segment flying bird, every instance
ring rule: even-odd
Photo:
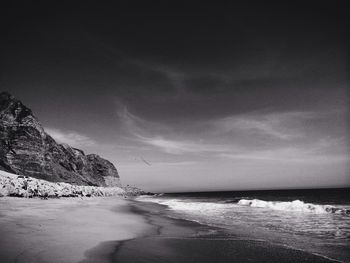
[[[141,157],[139,158],[146,164],[150,166],[151,166],[151,164],[143,158]]]
[[[146,164],[146,165],[151,166],[152,164],[144,159],[143,157],[133,157],[134,160],[141,161]]]

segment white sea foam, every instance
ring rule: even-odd
[[[319,205],[310,203],[306,203],[300,200],[296,200],[289,202],[277,202],[267,201],[256,199],[248,200],[250,199],[240,199],[237,205],[254,207],[261,208],[266,208],[274,210],[285,211],[307,212],[312,213],[320,214],[329,213],[337,213],[341,214],[344,213],[348,213],[348,210],[344,208],[340,208],[329,205]]]
[[[267,201],[256,199],[241,199],[236,203],[223,203],[213,202],[193,201],[177,199],[160,198],[154,197],[145,196],[138,199],[141,201],[149,201],[168,206],[171,210],[179,211],[198,212],[202,214],[204,213],[208,213],[212,214],[216,212],[227,210],[234,210],[238,206],[242,207],[243,206],[255,208],[262,208],[290,212],[298,212],[320,214],[325,214],[329,213],[334,214],[350,214],[350,208],[332,206],[330,205],[324,205],[308,203],[299,200],[295,200],[290,202],[274,201]]]
[[[221,198],[176,196],[164,196],[141,196],[137,198],[139,201],[152,202],[167,206],[168,211],[167,216],[175,218],[180,218],[197,222],[206,225],[218,227],[232,231],[239,237],[245,237],[251,239],[263,239],[273,243],[280,244],[327,257],[334,257],[334,253],[333,249],[339,250],[339,258],[348,258],[344,254],[343,248],[349,247],[350,219],[350,208],[347,202],[339,203],[336,205],[325,205],[314,203],[308,203],[298,200],[287,202],[281,201],[268,201],[244,197],[225,199]]]
[[[145,201],[154,202],[163,205],[165,205],[174,210],[187,211],[192,211],[211,210],[221,208],[228,207],[231,205],[229,204],[220,204],[212,202],[193,202],[176,199],[165,199],[153,197],[142,196],[137,199],[141,201]]]

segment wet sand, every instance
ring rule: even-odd
[[[167,262],[171,263],[180,262],[187,263],[202,262],[241,262],[274,262],[278,263],[283,262],[333,262],[331,261],[314,255],[299,251],[275,246],[262,242],[208,238],[186,238],[178,238],[154,237],[152,238],[143,238],[121,243],[117,251],[112,258],[114,262],[126,262],[130,263],[153,262]]]
[[[109,249],[110,253],[107,257],[110,262],[126,263],[165,262],[174,263],[180,262],[187,263],[202,262],[200,263],[211,262],[235,262],[239,263],[250,262],[274,262],[278,263],[289,262],[337,262],[326,258],[301,251],[271,244],[267,242],[258,240],[244,240],[231,234],[228,235],[224,230],[198,224],[194,222],[169,218],[165,217],[165,209],[158,205],[134,202],[132,211],[145,217],[150,225],[152,225],[152,230],[143,237],[133,239],[119,242],[114,244],[110,243],[101,244],[87,253],[87,258],[93,258],[101,255],[106,247],[115,245],[114,249]]]

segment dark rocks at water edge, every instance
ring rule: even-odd
[[[85,155],[83,151],[64,144],[58,144],[51,136],[46,133],[38,120],[33,114],[31,110],[11,95],[3,91],[0,95],[0,170],[15,174],[28,176],[54,182],[65,182],[77,185],[102,186],[119,186],[120,182],[117,170],[112,163],[95,154],[91,154]]]

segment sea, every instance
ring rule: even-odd
[[[274,244],[304,251],[340,262],[350,262],[350,189],[314,189],[292,190],[247,191],[203,192],[161,194],[137,197],[138,201],[155,203],[165,206],[169,217],[194,221],[202,224],[227,230],[227,238],[236,238],[265,241]]]

